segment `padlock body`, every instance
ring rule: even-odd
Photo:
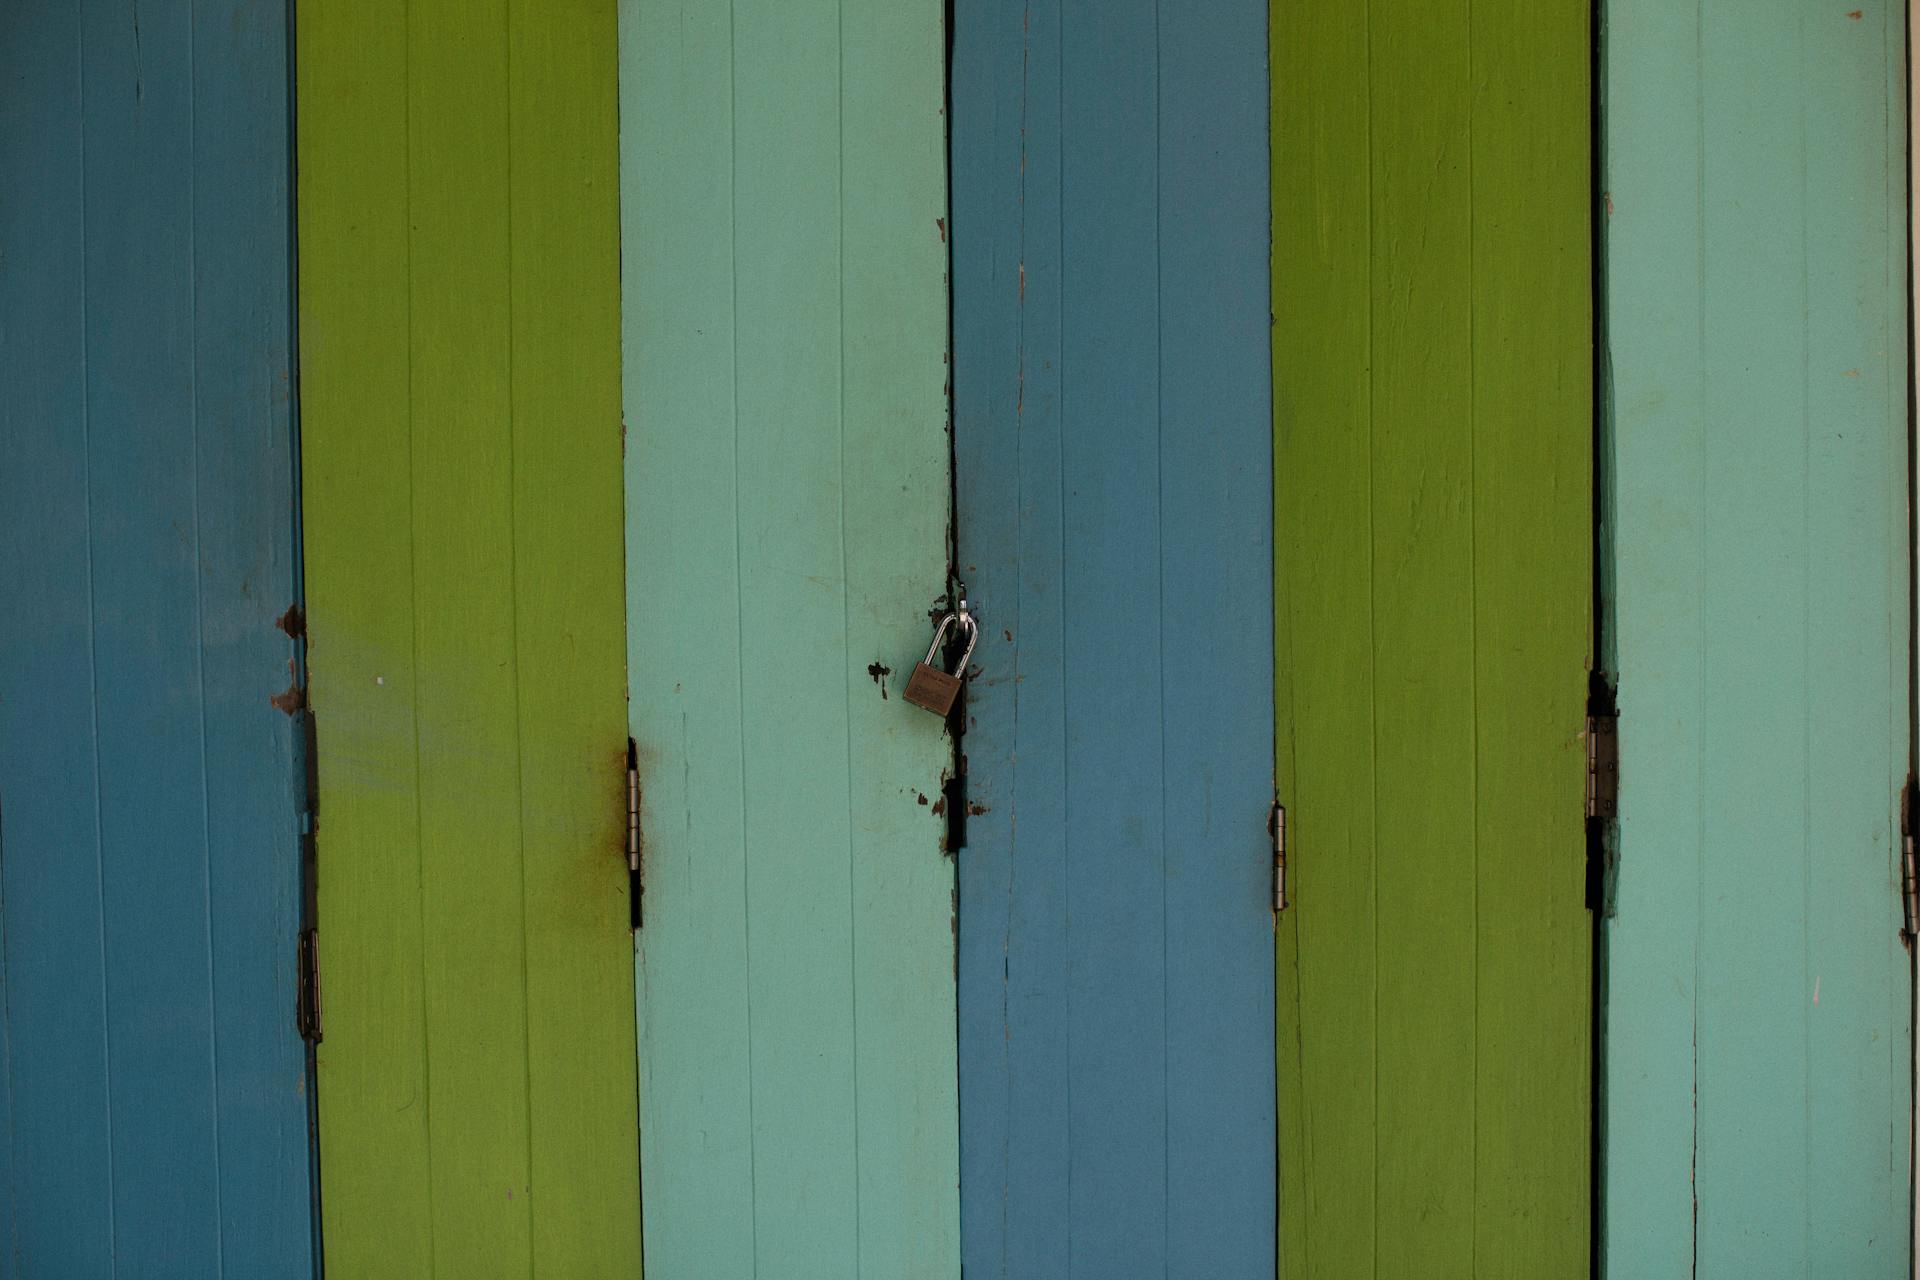
[[[910,677],[903,694],[904,700],[944,717],[949,714],[957,698],[961,685],[961,678],[923,662],[917,664]]]

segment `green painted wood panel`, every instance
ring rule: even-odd
[[[318,1055],[324,1242],[331,1275],[614,1275],[638,1270],[639,1230],[624,809],[623,638],[618,335],[616,17],[609,0],[331,1],[303,5],[298,28],[298,141],[303,460],[312,701],[319,747],[319,929],[326,1025]]]
[[[1591,594],[1591,465],[1588,39],[1587,7],[1569,0],[1390,0],[1367,7],[1274,3],[1272,13],[1278,755],[1281,798],[1288,807],[1293,906],[1279,918],[1281,1268],[1286,1277],[1583,1275],[1588,1260],[1590,924],[1584,905],[1583,727]]]
[[[1899,1],[1815,7],[1781,0],[1615,0],[1605,8],[1605,304],[1612,567],[1606,602],[1608,660],[1620,678],[1622,781],[1616,901],[1606,929],[1602,1246],[1607,1276],[1651,1280],[1785,1275],[1888,1277],[1910,1275],[1911,960],[1899,937],[1898,793],[1910,763],[1909,469],[1906,14]]]
[[[660,1277],[950,1276],[958,1273],[952,866],[941,852],[940,781],[952,757],[940,720],[899,700],[906,677],[929,639],[928,609],[944,593],[949,502],[942,21],[939,7],[877,0],[620,0],[631,723],[642,772],[645,922],[636,939],[647,1268]]]

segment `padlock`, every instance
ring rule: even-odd
[[[942,618],[925,658],[912,672],[903,694],[906,701],[943,717],[950,713],[957,699],[978,635],[977,627],[962,598],[959,610]],[[950,673],[937,663],[950,629],[957,626],[965,632],[966,644],[955,672]]]

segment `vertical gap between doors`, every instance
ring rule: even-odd
[[[955,0],[943,0],[944,55],[942,85],[943,158],[946,171],[944,236],[947,316],[945,361],[948,441],[947,602],[948,609],[957,609],[964,592],[958,549],[957,419],[955,414],[954,277],[953,271],[952,132]],[[954,917],[957,948],[957,860],[966,838],[967,803],[965,737],[968,707],[966,671],[958,671],[963,683],[946,722],[952,756],[943,782],[944,822],[943,851],[955,860]],[[945,664],[959,659],[966,647],[956,627],[941,658]]]
[[[1912,810],[1915,798],[1916,728],[1920,726],[1920,654],[1916,654],[1916,638],[1920,636],[1920,604],[1915,597],[1920,585],[1920,564],[1916,564],[1916,549],[1920,547],[1920,513],[1916,513],[1916,501],[1920,499],[1920,483],[1915,476],[1920,459],[1916,444],[1916,374],[1913,358],[1916,322],[1914,257],[1913,152],[1912,122],[1915,118],[1913,80],[1913,32],[1914,4],[1909,0],[1905,13],[1907,28],[1903,48],[1903,73],[1908,131],[1904,171],[1905,206],[1907,213],[1906,297],[1907,301],[1906,403],[1907,583],[1908,772],[1899,812],[1902,856],[1895,877],[1900,886],[1903,924],[1907,913],[1904,846],[1920,819]],[[1920,1152],[1916,1152],[1920,1099],[1920,1022],[1920,949],[1911,935],[1905,939],[1909,955],[1910,996],[1909,1083],[1909,1274],[1920,1275],[1920,1182]]]
[[[317,935],[317,771],[317,728],[306,692],[308,684],[302,473],[301,379],[300,375],[297,108],[297,0],[285,0],[286,176],[287,315],[289,396],[292,606],[287,618],[299,618],[298,627],[287,627],[294,652],[296,683],[301,695],[295,734],[298,786],[297,849],[299,898],[294,957],[296,974],[301,972],[300,955],[309,949],[315,990],[297,994],[296,1005],[310,998],[316,1022],[319,1015]],[[312,1276],[325,1275],[316,1039],[302,1035],[306,1096]],[[302,1009],[291,1010],[297,1022],[302,1020]]]
[[[1591,0],[1589,14],[1590,183],[1589,195],[1592,350],[1591,661],[1589,677],[1589,707],[1609,682],[1611,636],[1608,631],[1607,597],[1612,585],[1609,563],[1611,488],[1610,447],[1610,365],[1606,319],[1606,213],[1609,197],[1606,187],[1605,74],[1605,0]],[[1588,819],[1587,869],[1591,935],[1589,1206],[1589,1271],[1594,1280],[1605,1275],[1605,1135],[1604,1058],[1606,1022],[1607,917],[1610,909],[1612,852],[1605,829],[1593,830],[1594,819]]]

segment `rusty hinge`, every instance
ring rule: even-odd
[[[1912,833],[1905,833],[1902,839],[1902,886],[1903,932],[1908,939],[1912,939],[1920,922],[1920,888],[1916,882],[1915,853],[1915,841]]]
[[[640,789],[636,742],[630,737],[628,743],[626,778],[627,794],[627,824],[626,847],[630,884],[630,927],[636,930],[640,928],[643,920],[642,903],[643,888],[641,872]]]
[[[1586,753],[1584,810],[1586,842],[1586,906],[1599,915],[1611,916],[1616,822],[1619,802],[1620,766],[1616,685],[1610,674],[1596,669],[1590,673],[1584,733]]]
[[[316,929],[305,929],[299,936],[298,963],[298,1025],[302,1038],[317,1045],[323,1039],[320,967]]]
[[[1587,774],[1585,816],[1590,819],[1609,820],[1617,817],[1619,784],[1618,717],[1611,709],[1598,713],[1591,706],[1586,721]]]
[[[317,845],[318,811],[317,729],[311,708],[303,708],[300,712],[302,738],[300,744],[305,793],[299,818],[298,839],[300,862],[300,918],[297,938],[296,1015],[298,1030],[303,1039],[316,1045],[322,1040],[322,1021],[317,926]]]
[[[1289,890],[1287,870],[1286,810],[1276,797],[1270,809],[1268,828],[1271,839],[1272,865],[1272,908],[1275,913],[1283,911],[1289,906]]]
[[[1920,817],[1916,810],[1920,805],[1920,786],[1911,771],[1900,796],[1901,820],[1901,895],[1903,936],[1911,942],[1920,931],[1920,876],[1916,875],[1915,826]]]

